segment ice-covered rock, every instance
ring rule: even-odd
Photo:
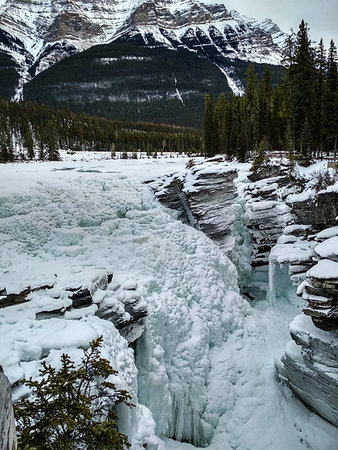
[[[137,283],[129,282],[122,286],[118,284],[113,284],[109,294],[100,304],[96,315],[104,319],[112,322],[120,332],[129,342],[133,342],[141,336],[146,326],[145,318],[148,314],[147,304],[137,288]]]
[[[313,240],[314,234],[311,226],[299,225],[296,224],[285,227],[282,234],[278,239],[277,243],[271,250],[269,257],[269,285],[268,298],[271,303],[275,303],[277,298],[281,299],[283,298],[297,305],[301,304],[296,295],[297,285],[306,278],[306,272],[312,267],[315,254],[314,249],[317,243]],[[308,238],[312,233],[312,239]]]
[[[113,274],[102,273],[84,288],[80,287],[62,289],[52,286],[45,285],[34,288],[26,288],[20,292],[7,294],[5,288],[0,296],[0,309],[28,302],[34,297],[42,299],[35,306],[35,317],[38,321],[53,318],[79,319],[93,313],[99,317],[112,322],[120,332],[129,342],[133,342],[141,335],[145,328],[145,318],[148,314],[147,305],[137,289],[137,284],[130,282],[123,286],[111,282]]]
[[[0,367],[0,448],[4,450],[16,450],[17,446],[16,432],[14,418],[12,402],[11,397],[11,393],[10,384],[7,378],[3,372],[1,365]]]
[[[312,317],[314,324],[318,327],[325,330],[338,329],[338,263],[334,261],[326,259],[321,260],[311,269],[306,273],[310,280],[305,286],[302,292],[303,299],[308,303],[304,310],[304,313]]]
[[[249,283],[249,289],[255,297],[265,296],[268,290],[269,282],[269,256],[272,248],[274,247],[286,226],[293,223],[294,219],[289,208],[285,202],[286,190],[289,180],[287,176],[282,174],[282,175],[259,180],[255,182],[249,183],[245,189],[245,203],[244,207],[245,215],[245,222],[250,234],[252,251],[251,260],[252,271]]]

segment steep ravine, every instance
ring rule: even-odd
[[[121,430],[129,436],[133,450],[140,450],[146,444],[149,450],[180,449],[207,447],[211,450],[286,450],[332,450],[336,442],[336,428],[302,405],[280,378],[288,381],[292,390],[302,389],[305,404],[313,385],[302,386],[302,372],[320,367],[327,380],[323,390],[333,387],[336,359],[317,337],[333,335],[331,324],[334,319],[335,298],[330,297],[335,280],[318,280],[316,271],[299,293],[308,296],[308,312],[327,329],[315,332],[298,319],[292,326],[295,344],[289,344],[289,325],[301,311],[295,291],[313,255],[334,261],[336,257],[325,248],[325,240],[335,238],[334,231],[315,233],[310,225],[292,225],[296,197],[287,196],[283,174],[273,173],[273,180],[247,180],[249,165],[230,164],[216,159],[185,170],[183,162],[105,161],[88,164],[63,163],[22,165],[19,169],[25,187],[10,184],[17,167],[8,165],[2,173],[6,193],[0,206],[2,225],[7,235],[1,235],[0,274],[1,301],[13,300],[12,292],[28,302],[0,307],[1,363],[14,388],[15,398],[23,394],[16,382],[24,376],[36,377],[42,358],[54,365],[62,352],[68,352],[77,362],[89,340],[102,334],[104,338],[104,354],[119,371],[118,385],[131,391],[136,408],[119,411]],[[163,208],[144,183],[151,175],[158,180],[149,184],[164,198],[168,187],[174,210]],[[321,415],[332,422],[327,413],[330,398],[317,389],[316,394],[326,405]],[[239,276],[225,253],[236,263]],[[269,220],[260,227],[266,210]],[[156,178],[172,171],[177,175]],[[281,212],[277,221],[273,210]],[[180,223],[179,216],[192,227]],[[305,346],[313,338],[316,345]],[[263,300],[270,285],[268,300]],[[239,294],[238,279],[244,296]]]
[[[338,193],[332,188],[311,191],[315,182],[303,180],[304,185],[300,188],[287,166],[275,165],[256,174],[249,175],[240,171],[237,178],[230,169],[234,165],[221,169],[223,162],[214,160],[196,167],[180,178],[180,186],[184,195],[185,217],[193,217],[188,222],[203,231],[227,252],[237,267],[239,284],[242,294],[252,302],[256,310],[258,306],[257,300],[267,300],[274,309],[281,304],[294,305],[289,317],[291,322],[291,339],[282,358],[276,360],[277,374],[306,406],[333,424],[338,426],[338,385],[337,381],[338,373],[337,357],[338,347],[338,309],[337,305],[338,259],[334,239],[338,239],[338,228],[334,227],[338,206]],[[172,185],[178,182],[173,179],[154,187],[159,199],[168,206],[183,210],[178,195],[172,196]],[[221,210],[227,215],[223,232]],[[311,193],[311,198],[304,199],[303,189]],[[297,298],[297,287],[301,283],[298,293],[304,299]],[[263,307],[262,314],[271,314]],[[213,234],[210,229],[219,230],[218,234]],[[312,268],[319,259],[325,259]],[[334,244],[329,253],[330,244]],[[210,189],[211,195],[205,193]],[[327,232],[319,231],[328,228]]]

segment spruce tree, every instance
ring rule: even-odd
[[[263,76],[259,84],[258,99],[259,108],[258,119],[258,140],[265,138],[269,141],[272,134],[272,102],[273,90],[272,77],[270,68],[266,64],[264,71]]]
[[[108,360],[100,357],[100,348],[102,344],[102,336],[90,343],[89,349],[85,350],[81,366],[76,368],[74,363],[66,353],[61,356],[61,369],[57,370],[44,362],[40,371],[40,380],[36,381],[31,379],[22,381],[31,389],[31,397],[24,398],[13,406],[17,423],[18,439],[20,448],[41,450],[52,449],[68,450],[93,449],[106,449],[123,450],[130,445],[126,436],[118,431],[118,418],[115,412],[115,404],[124,403],[128,406],[133,406],[130,402],[131,397],[127,391],[119,389],[107,378],[118,373],[110,365]]]
[[[312,134],[312,124],[314,113],[314,72],[314,54],[308,32],[308,25],[302,20],[297,35],[295,55],[293,90],[291,113],[291,117],[292,121],[291,125],[293,133],[297,140],[296,142],[299,146],[300,151],[305,156],[309,149],[303,145],[303,140],[302,135],[306,132]]]
[[[325,81],[326,59],[326,54],[323,42],[323,40],[321,39],[316,51],[315,58],[315,64],[316,68],[315,75],[315,87],[314,106],[315,112],[313,120],[313,135],[314,145],[318,152],[318,156],[322,154],[324,148],[325,142],[325,110],[324,106],[325,102]]]
[[[215,122],[214,107],[214,103],[212,94],[207,94],[205,97],[205,105],[204,128],[204,136],[205,152],[208,157],[215,155],[216,151],[216,143],[217,135]]]
[[[331,41],[328,53],[327,68],[326,97],[325,101],[326,105],[325,119],[327,130],[327,141],[328,151],[337,150],[338,146],[338,83],[337,60],[337,49],[332,39]]]
[[[224,94],[225,93],[221,93],[216,104],[214,113],[216,126],[216,138],[218,137],[217,143],[218,151],[223,154],[228,153],[227,146],[227,126],[228,106],[226,98]]]
[[[246,74],[245,101],[244,103],[245,107],[245,141],[246,151],[252,152],[258,140],[258,128],[259,106],[258,102],[257,81],[257,76],[255,72],[253,64],[249,64]]]

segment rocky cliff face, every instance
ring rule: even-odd
[[[297,222],[306,225],[310,225],[314,227],[314,229],[321,230],[336,224],[336,218],[338,215],[338,197],[337,192],[331,191],[329,186],[327,189],[314,194],[311,198],[302,198],[301,196],[291,197],[288,203],[297,219]]]
[[[234,241],[232,237],[232,231],[234,220],[234,214],[232,206],[237,195],[237,189],[234,181],[237,177],[237,171],[227,167],[227,163],[221,158],[212,160],[205,164],[193,167],[183,175],[179,175],[172,177],[168,177],[150,184],[153,189],[155,194],[162,204],[178,212],[178,218],[184,222],[202,231],[220,246],[226,254],[231,254],[234,245]]]
[[[281,377],[307,406],[333,424],[338,426],[338,386],[337,382],[338,372],[338,299],[337,295],[338,279],[338,264],[333,259],[320,259],[318,263],[307,272],[307,277],[298,290],[298,294],[302,296],[304,304],[303,315],[297,316],[290,326],[291,341],[289,342],[282,360],[283,365],[279,372]],[[327,251],[330,247],[332,256],[336,257],[332,237],[317,246],[315,250],[318,256],[328,256]],[[326,231],[326,236],[330,235],[330,229]],[[324,234],[319,233],[320,238],[324,238]]]
[[[4,374],[0,365],[0,448],[3,450],[16,450],[17,446],[15,425],[11,397],[11,393],[10,384],[7,378]]]
[[[338,195],[334,187],[319,192],[309,191],[309,195],[302,193],[288,196],[287,202],[291,207],[296,224],[286,227],[269,255],[270,269],[269,297],[271,302],[281,298],[295,298],[296,288],[299,284],[297,292],[301,298],[300,303],[304,314],[297,316],[290,326],[291,340],[287,346],[278,370],[280,378],[287,383],[295,394],[311,409],[333,424],[338,426],[338,366],[337,362],[338,350],[338,298],[337,294],[338,282],[337,225],[319,232],[317,231],[335,223]]]

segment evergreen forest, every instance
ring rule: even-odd
[[[248,65],[245,92],[243,96],[226,95],[222,92],[216,101],[211,93],[205,96],[204,127],[200,129],[167,124],[115,120],[72,111],[69,106],[53,106],[27,101],[16,102],[0,99],[0,162],[19,160],[59,160],[59,149],[71,151],[109,151],[113,155],[120,151],[125,157],[129,151],[135,154],[139,151],[155,156],[159,152],[197,153],[212,156],[219,153],[238,158],[240,162],[255,157],[255,166],[259,166],[264,160],[268,151],[285,152],[292,161],[298,160],[305,164],[309,163],[313,157],[324,157],[338,150],[338,92],[337,49],[333,41],[325,49],[322,39],[315,48],[310,38],[307,24],[302,20],[298,32],[288,36],[283,51],[283,74],[277,83],[272,82],[275,78],[269,66],[265,66],[264,72],[259,78],[253,64]]]
[[[259,81],[252,64],[248,66],[244,96],[226,96],[222,93],[215,102],[211,93],[205,97],[204,141],[206,154],[211,156],[221,152],[231,157],[236,157],[243,161],[255,155],[258,166],[262,163],[268,150],[285,151],[291,160],[297,160],[306,164],[314,157],[322,157],[337,150],[338,124],[338,101],[337,50],[333,40],[326,51],[322,39],[316,48],[312,45],[307,24],[302,20],[297,34],[292,33],[288,38],[283,49],[283,62],[285,69],[282,77],[277,85],[273,86],[270,68],[266,66],[263,75]]]
[[[153,156],[158,152],[173,152],[198,153],[202,152],[203,138],[201,130],[173,125],[120,121],[97,117],[82,113],[74,113],[68,108],[53,107],[28,101],[18,102],[12,102],[2,99],[0,103],[0,162],[14,161],[15,159],[26,160],[38,159],[43,160],[59,160],[59,149],[71,151],[110,151],[113,155],[117,152],[122,152],[122,156],[129,152],[136,152],[141,151]]]

